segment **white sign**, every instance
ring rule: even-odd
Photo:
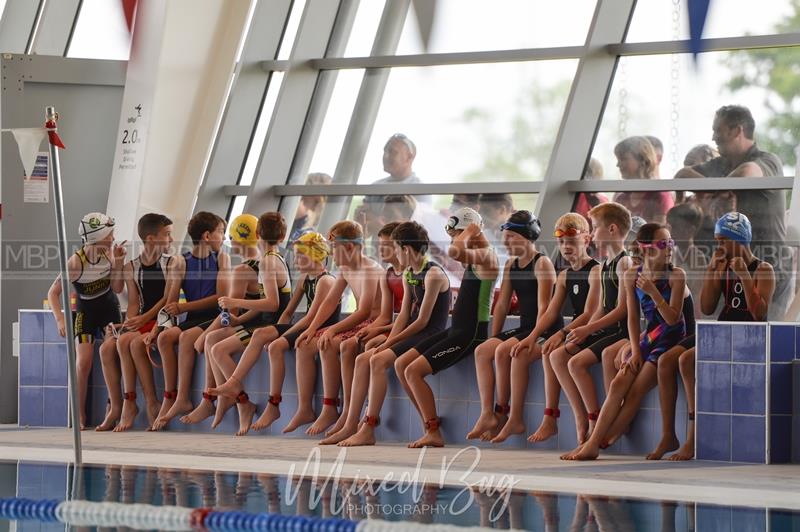
[[[30,176],[26,176],[24,180],[24,203],[49,203],[49,152],[39,152],[36,157],[35,165]]]

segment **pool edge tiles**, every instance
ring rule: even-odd
[[[479,465],[470,474],[471,454],[464,455],[447,471],[444,486],[464,486],[465,480],[476,485],[490,477],[497,481],[504,475],[512,475],[518,489],[642,498],[656,500],[694,501],[715,504],[735,504],[751,507],[766,506],[800,510],[800,478],[798,465],[769,466],[699,461],[677,463],[603,457],[598,462],[574,464],[558,461],[558,452],[534,452],[526,450],[483,450]],[[252,459],[241,459],[242,454],[230,437],[204,434],[202,444],[197,434],[136,434],[139,441],[136,446],[124,439],[126,435],[116,435],[116,440],[131,450],[117,450],[110,441],[105,451],[96,446],[106,438],[94,437],[84,447],[84,463],[101,465],[116,464],[128,466],[203,471],[266,473],[286,476],[294,464],[296,474],[302,473],[308,452],[318,449],[321,454],[319,473],[323,479],[332,468],[340,449],[328,450],[307,443],[298,449],[302,441],[294,441],[291,446],[275,446],[273,453],[270,442],[241,444],[240,448],[251,448]],[[387,471],[392,471],[396,480],[404,474],[413,479],[419,453],[394,445],[348,453],[340,471],[343,478],[383,478]],[[73,451],[68,446],[39,448],[27,444],[24,448],[0,444],[0,457],[48,462],[71,460]],[[442,460],[450,464],[464,447],[427,450],[419,478],[440,480]],[[189,455],[180,449],[212,450],[229,447],[227,456]],[[38,429],[26,432],[42,432],[42,441],[52,441],[56,429]],[[157,447],[177,450],[174,454],[159,453]],[[60,440],[67,442],[69,434],[61,431]],[[271,437],[272,443],[279,443],[279,439]],[[143,448],[148,441],[150,449]]]

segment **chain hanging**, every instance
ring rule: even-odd
[[[679,130],[680,108],[680,54],[671,54],[670,87],[670,157],[672,164],[672,169],[671,174],[674,174],[677,170],[683,166],[682,161],[679,157]],[[681,0],[673,0],[672,21],[672,36],[673,40],[680,40]]]

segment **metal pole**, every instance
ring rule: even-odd
[[[58,149],[53,143],[48,143],[56,214],[56,222],[59,247],[59,259],[63,309],[65,314],[66,336],[67,347],[71,418],[73,433],[73,443],[76,467],[82,465],[82,456],[80,426],[80,414],[78,402],[76,385],[77,381],[76,360],[76,353],[74,339],[74,329],[71,313],[70,286],[67,262],[69,255],[68,242],[65,230],[64,210],[61,181]],[[57,116],[54,107],[46,107],[46,121],[56,122]]]

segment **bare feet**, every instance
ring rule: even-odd
[[[225,397],[218,397],[216,410],[213,421],[212,420],[211,428],[214,429],[223,421],[224,416],[227,412],[235,403],[235,401],[229,398]]]
[[[591,434],[593,426],[593,422],[591,422],[583,415],[575,417],[576,433],[578,436],[578,443],[582,444],[586,442]]]
[[[512,435],[520,434],[524,433],[526,429],[524,423],[521,421],[514,420],[509,418],[500,431],[495,437],[491,439],[491,443],[499,443],[503,442]]]
[[[129,430],[133,425],[135,419],[139,412],[138,407],[136,404],[135,400],[124,400],[120,421],[113,430],[115,432],[121,432]]]
[[[337,431],[334,432],[330,431],[326,432],[327,437],[320,441],[318,445],[329,445],[338,444],[356,434],[359,428],[358,422],[354,424],[346,424]]]
[[[687,440],[681,448],[675,453],[669,457],[669,461],[686,461],[690,460],[694,458],[694,442]]]
[[[336,407],[329,405],[325,405],[320,414],[311,426],[306,430],[306,434],[311,436],[320,434],[333,424],[338,418]]]
[[[164,422],[163,424],[161,421],[166,415],[175,403],[175,399],[172,399],[165,397],[161,404],[161,406],[156,418],[150,425],[149,431],[157,431],[163,428],[167,424]]]
[[[257,421],[252,424],[251,429],[257,431],[266,429],[280,417],[280,411],[278,406],[268,402],[264,411]]]
[[[292,432],[300,426],[313,422],[315,419],[315,415],[313,410],[303,411],[298,410],[294,416],[283,430],[283,434]]]
[[[489,442],[497,436],[501,428],[504,427],[508,420],[508,417],[504,414],[495,414],[497,420],[497,424],[492,428],[483,432],[480,436],[480,440],[484,442]]]
[[[214,414],[215,410],[214,404],[210,400],[203,399],[194,410],[180,418],[180,422],[186,424],[196,424],[201,422]]]
[[[561,454],[560,457],[561,460],[572,460],[574,455],[575,455],[580,452],[584,445],[585,444],[581,443],[574,449],[565,453]]]
[[[599,450],[598,446],[591,443],[587,441],[580,449],[578,452],[571,455],[565,459],[570,460],[581,461],[596,460],[599,455]]]
[[[121,409],[115,411],[109,408],[106,412],[106,416],[102,423],[95,428],[95,430],[100,432],[105,431],[109,431],[113,429],[117,422],[120,418],[121,413]]]
[[[148,430],[150,430],[153,425],[158,417],[161,410],[161,403],[157,401],[153,401],[146,405],[146,411],[148,419]]]
[[[256,405],[249,401],[245,403],[238,403],[237,406],[240,422],[240,427],[235,436],[245,436],[250,429],[252,421],[256,411]]]
[[[188,400],[183,400],[177,399],[164,415],[159,415],[159,417],[153,425],[152,430],[156,431],[160,430],[168,424],[171,420],[179,415],[188,413],[192,411],[192,403]]]
[[[236,398],[239,393],[243,391],[243,387],[240,380],[232,376],[224,383],[217,387],[209,389],[208,393],[212,395],[229,397],[232,398]]]
[[[541,423],[537,430],[528,437],[527,441],[531,443],[543,442],[556,435],[558,431],[557,421],[555,417],[548,415],[544,415]]]
[[[409,444],[407,448],[439,447],[444,447],[444,441],[439,429],[435,429],[427,432],[419,439]]]
[[[336,433],[340,431],[344,426],[347,419],[348,409],[344,406],[339,417],[335,424],[326,432],[325,436],[331,436]]]
[[[496,430],[500,423],[498,416],[493,412],[489,412],[487,413],[482,413],[479,417],[471,431],[467,434],[466,439],[471,440],[480,438],[486,432]]]
[[[335,435],[338,437],[341,433],[344,437],[337,443],[341,447],[349,447],[375,445],[376,441],[374,434],[374,427],[366,423],[362,423],[360,427],[353,431],[349,435],[345,433],[347,431],[347,427]]]
[[[663,437],[654,451],[645,456],[647,460],[660,460],[666,453],[674,451],[679,448],[679,442],[676,436],[673,433],[672,435]]]

